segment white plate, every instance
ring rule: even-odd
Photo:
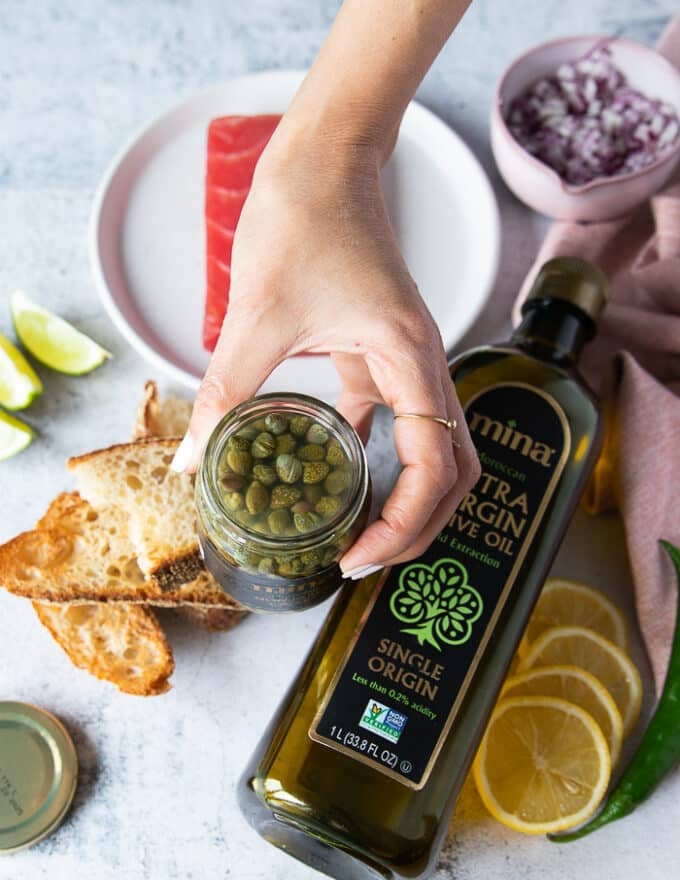
[[[204,90],[167,112],[138,134],[113,161],[99,188],[93,206],[90,241],[91,262],[99,293],[110,317],[128,342],[149,362],[183,385],[196,389],[210,357],[201,345],[205,284],[203,216],[206,130],[209,120],[220,115],[284,112],[304,75],[300,72],[284,71],[248,75]],[[463,141],[430,111],[412,102],[405,114],[395,151],[382,175],[390,217],[408,265],[438,325],[448,350],[456,343],[477,316],[495,280],[499,249],[499,222],[496,201],[484,171]],[[280,365],[263,386],[263,390],[291,390],[333,400],[339,391],[339,380],[329,357],[316,356],[311,370],[309,358],[292,358]]]

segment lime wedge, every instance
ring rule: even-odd
[[[37,360],[56,371],[72,375],[80,375],[90,372],[112,355],[98,344],[64,320],[31,301],[22,291],[15,291],[11,298],[11,312],[16,334],[23,345]]]
[[[31,442],[35,434],[32,428],[9,414],[0,411],[0,460],[4,460],[13,456],[25,449]]]
[[[22,354],[4,335],[0,333],[0,404],[10,410],[22,409],[28,406],[43,389],[42,383]]]

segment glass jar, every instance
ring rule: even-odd
[[[308,396],[284,393],[260,395],[238,406],[220,421],[209,440],[195,481],[199,539],[206,567],[229,595],[253,611],[282,612],[303,610],[323,601],[340,587],[343,578],[337,561],[366,525],[370,503],[370,482],[364,447],[351,425],[334,408]]]

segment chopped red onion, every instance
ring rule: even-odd
[[[531,154],[555,170],[568,184],[581,185],[598,178],[618,176],[645,168],[675,146],[680,135],[680,121],[674,109],[660,100],[649,98],[631,87],[611,60],[611,52],[607,44],[599,43],[580,59],[560,65],[555,74],[539,80],[511,102],[506,119],[509,129],[518,142]]]

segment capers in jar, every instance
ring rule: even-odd
[[[348,472],[344,470],[335,470],[328,474],[323,486],[330,495],[340,495],[348,488],[350,481],[350,476]]]
[[[271,496],[271,505],[272,509],[286,508],[290,507],[301,498],[301,491],[296,487],[284,485],[277,485],[272,489]]]
[[[245,476],[249,473],[252,465],[252,456],[249,452],[231,448],[227,454],[227,462],[234,473]]]
[[[254,478],[266,486],[270,486],[277,482],[278,476],[277,478],[276,468],[270,465],[258,464],[253,467],[252,471]]]
[[[326,448],[326,454],[325,459],[327,463],[333,467],[339,467],[347,464],[347,459],[341,444],[336,438],[331,438]]]
[[[276,437],[275,455],[290,454],[296,450],[297,444],[297,440],[291,433],[286,433]]]
[[[267,517],[267,521],[271,534],[275,536],[282,536],[286,534],[292,523],[292,518],[288,509],[282,508],[283,509],[272,510]]]
[[[221,486],[227,491],[232,492],[240,492],[246,485],[244,477],[233,473],[228,473],[223,476],[220,479]]]
[[[250,450],[253,457],[259,459],[264,459],[270,457],[273,453],[276,447],[276,442],[271,433],[263,432],[256,436],[252,443]]]
[[[266,488],[259,481],[253,481],[250,485],[246,493],[245,499],[246,507],[251,514],[258,514],[263,512],[269,505],[269,496]]]
[[[305,462],[303,465],[303,482],[307,484],[314,484],[321,483],[329,473],[330,468],[328,464],[324,462]]]
[[[302,513],[294,513],[294,523],[297,530],[302,533],[310,532],[317,528],[321,522],[321,517],[313,511]]]
[[[299,458],[304,461],[323,461],[326,456],[326,450],[322,445],[312,443],[301,446],[298,452]]]
[[[320,444],[322,445],[327,443],[329,439],[329,434],[326,428],[316,422],[310,426],[305,435],[308,443]]]
[[[313,533],[323,529],[345,509],[353,480],[345,447],[325,424],[300,413],[273,411],[243,424],[227,440],[217,468],[222,505],[228,516],[252,533],[238,553],[234,553],[237,563],[259,574],[285,578],[305,578],[334,563],[339,556],[343,536],[335,534],[320,535],[316,543]],[[280,556],[259,551],[258,535],[283,544]],[[286,549],[285,541],[294,539],[299,550]]]
[[[296,415],[291,418],[289,425],[291,433],[297,437],[303,437],[306,433],[311,423],[311,419],[309,417],[302,415]]]
[[[268,414],[265,418],[265,424],[268,431],[275,435],[280,435],[284,433],[288,430],[289,423],[287,417],[280,413],[274,412]]]
[[[293,484],[299,481],[302,475],[303,467],[299,459],[292,455],[288,454],[278,455],[276,462],[276,471],[279,478],[283,483],[289,484]]]
[[[318,513],[325,519],[330,519],[338,513],[341,507],[341,502],[338,496],[330,495],[328,496],[324,496],[316,503],[314,510]]]

